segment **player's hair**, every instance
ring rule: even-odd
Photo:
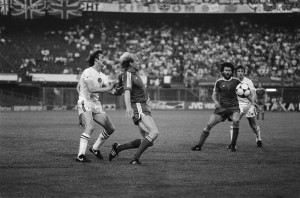
[[[226,67],[230,67],[232,69],[232,73],[234,73],[235,69],[233,65],[234,64],[232,64],[229,62],[225,62],[221,64],[221,66],[220,70],[222,74],[224,72],[224,68]]]
[[[235,71],[238,71],[236,70],[242,69],[244,72],[245,74],[246,71],[244,66],[240,65],[237,66]]]
[[[94,65],[96,59],[98,58],[99,54],[103,54],[103,51],[101,50],[97,50],[92,53],[90,55],[87,60],[88,64],[90,67]]]

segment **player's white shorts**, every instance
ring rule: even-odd
[[[245,115],[247,117],[255,117],[257,113],[256,110],[255,106],[253,105],[252,105]],[[243,108],[248,105],[246,104],[239,104],[240,112],[242,113],[243,112]]]
[[[82,100],[78,100],[77,107],[78,105],[78,113],[79,115],[83,113],[83,112],[90,111],[94,113],[105,113],[102,108],[102,106],[100,102],[98,101],[92,101]]]

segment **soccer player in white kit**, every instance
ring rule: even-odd
[[[88,59],[88,63],[90,67],[84,70],[80,78],[79,85],[76,87],[79,92],[78,111],[82,124],[85,128],[80,138],[79,152],[76,158],[76,162],[91,162],[91,160],[87,159],[85,154],[88,144],[89,139],[95,128],[95,123],[99,124],[104,128],[99,135],[96,141],[93,145],[89,150],[91,152],[99,159],[103,159],[99,149],[100,147],[111,134],[115,131],[115,127],[106,113],[103,111],[101,103],[99,100],[99,93],[109,92],[112,88],[112,86],[103,87],[103,85],[107,79],[105,75],[101,72],[101,68],[105,65],[105,58],[101,50],[97,50],[90,55]]]
[[[247,98],[242,98],[238,96],[237,95],[240,109],[241,116],[240,114],[240,118],[241,120],[244,115],[248,120],[249,124],[253,131],[256,136],[256,141],[257,147],[262,147],[262,142],[260,133],[260,129],[256,122],[256,109],[254,105],[253,104],[247,112],[243,112],[244,107],[248,105],[249,101]],[[244,83],[248,85],[251,91],[253,98],[254,96],[253,101],[255,101],[256,94],[256,90],[252,81],[248,78],[244,76],[245,74],[245,70],[244,66],[240,65],[236,68],[236,72],[237,78],[242,82],[240,83]],[[231,125],[230,133],[232,139],[232,127]],[[230,145],[226,148],[230,149]]]

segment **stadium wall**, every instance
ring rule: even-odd
[[[72,87],[33,87],[21,85],[10,86],[10,92],[7,86],[5,91],[2,84],[0,87],[0,111],[31,111],[54,110],[76,110],[78,95],[76,88]],[[149,88],[149,95],[152,100],[150,104],[151,108],[155,110],[210,110],[214,109],[214,105],[211,99],[212,90],[211,86],[196,89],[178,88]],[[300,112],[300,87],[296,88],[272,88],[268,87],[268,98],[265,107],[265,111],[291,111]],[[100,100],[102,103],[105,110],[109,110],[124,109],[125,107],[123,97],[118,97],[107,94],[100,94]],[[18,93],[21,89],[27,93],[31,93],[31,95],[27,95]]]

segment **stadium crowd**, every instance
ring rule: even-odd
[[[130,17],[123,15],[116,17],[105,15],[96,15],[90,14],[73,21],[61,22],[55,26],[45,25],[45,20],[22,25],[12,25],[8,22],[0,25],[0,55],[1,73],[18,73],[22,72],[33,73],[52,73],[75,74],[80,73],[86,66],[86,58],[92,50],[104,48],[108,51],[109,62],[104,72],[113,80],[120,73],[119,60],[120,55],[125,51],[140,52],[140,58],[142,59],[141,74],[153,79],[153,86],[159,86],[163,76],[172,76],[174,82],[183,82],[186,87],[196,87],[200,82],[214,80],[219,76],[219,64],[225,61],[229,61],[236,65],[244,65],[247,69],[247,75],[255,81],[260,77],[264,77],[279,81],[283,77],[287,81],[292,83],[300,79],[300,24],[291,19],[288,23],[284,22],[280,23],[274,19],[261,20],[259,17],[254,19],[246,16],[223,17],[217,16],[205,17],[183,16],[178,20],[171,16],[167,17],[157,17],[134,15]]]

